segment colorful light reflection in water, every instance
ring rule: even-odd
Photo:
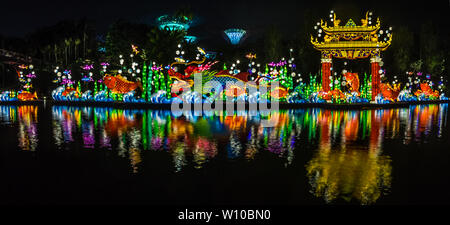
[[[261,125],[261,119],[268,119],[260,114],[251,115],[247,112],[236,112],[232,115],[227,115],[223,112],[208,112],[199,117],[193,112],[175,116],[169,111],[135,110],[104,108],[52,106],[52,122],[54,143],[60,149],[75,150],[73,148],[98,151],[110,151],[129,161],[130,172],[137,173],[141,170],[145,152],[159,152],[168,154],[172,160],[175,173],[190,167],[197,169],[205,168],[214,161],[224,157],[231,162],[237,160],[252,161],[257,160],[263,153],[281,161],[286,168],[296,163],[295,156],[297,151],[312,151],[312,158],[304,165],[312,194],[329,202],[340,200],[356,201],[362,204],[372,204],[383,195],[388,193],[392,182],[392,159],[383,149],[383,140],[401,140],[403,144],[418,143],[426,143],[433,134],[442,139],[443,129],[447,127],[447,103],[439,105],[420,105],[394,109],[348,110],[328,110],[316,108],[289,110],[274,113],[268,118],[277,121],[276,126],[268,128]],[[36,106],[0,106],[2,123],[19,123],[18,141],[22,150],[35,150],[38,142],[36,125],[38,111]]]
[[[3,123],[13,124],[14,123],[18,123],[18,129],[17,133],[18,139],[18,144],[21,149],[25,151],[35,151],[38,143],[38,131],[37,127],[38,119],[38,107],[33,105],[15,106],[5,106],[1,105],[0,108],[0,121]]]

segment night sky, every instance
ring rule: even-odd
[[[274,24],[287,34],[292,33],[302,22],[302,14],[305,10],[312,9],[318,12],[317,18],[327,19],[330,10],[334,9],[344,24],[350,16],[358,23],[366,10],[372,10],[375,16],[382,18],[382,26],[408,25],[413,29],[421,26],[416,24],[425,19],[429,18],[443,26],[442,32],[448,33],[450,17],[449,0],[435,1],[376,1],[372,0],[362,1],[350,1],[346,0],[336,1],[317,0],[313,1],[286,1],[282,0],[262,1],[229,0],[225,1],[182,1],[178,0],[148,1],[125,0],[121,1],[86,1],[82,0],[46,1],[31,1],[27,3],[15,0],[2,2],[0,17],[0,35],[21,37],[41,27],[50,26],[64,19],[78,19],[84,17],[95,21],[97,31],[101,33],[106,31],[109,24],[120,18],[135,22],[153,24],[157,17],[164,14],[173,12],[181,6],[189,5],[196,17],[193,27],[189,30],[189,34],[199,36],[201,40],[216,39],[222,40],[221,30],[234,27],[247,29],[250,36],[259,36],[269,25]]]

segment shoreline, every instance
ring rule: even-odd
[[[163,103],[136,103],[114,102],[104,102],[82,101],[75,102],[47,100],[38,100],[36,101],[18,101],[4,102],[0,101],[0,105],[11,105],[15,106],[26,105],[47,105],[83,107],[102,107],[138,109],[150,109],[171,110],[171,104]],[[408,107],[412,105],[437,104],[449,103],[450,100],[436,100],[432,101],[424,101],[402,102],[389,103],[385,104],[367,103],[345,103],[341,104],[333,103],[279,103],[279,109],[315,108],[336,109],[368,109],[401,108]],[[223,110],[226,110],[227,103],[223,103]],[[244,104],[246,110],[249,108],[249,103]],[[238,104],[234,102],[234,109],[238,108]],[[195,104],[190,104],[192,110],[194,110]],[[267,104],[267,108],[270,109],[270,104]],[[239,107],[244,107],[240,103]]]

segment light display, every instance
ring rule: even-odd
[[[0,101],[5,102],[16,101],[18,100],[17,95],[18,94],[14,91],[2,91],[4,92],[0,93]]]
[[[417,137],[429,137],[444,130],[448,108],[446,104],[436,105],[421,105],[392,109],[350,110],[331,110],[312,108],[276,112],[268,118],[276,121],[275,126],[270,128],[263,127],[260,122],[261,114],[251,116],[246,112],[235,112],[231,114],[216,111],[200,116],[190,111],[180,116],[175,116],[169,111],[52,106],[53,125],[53,137],[60,148],[75,142],[81,143],[85,149],[96,145],[129,160],[129,165],[133,172],[139,173],[139,163],[145,155],[135,147],[140,146],[143,151],[156,151],[171,157],[174,162],[172,169],[178,173],[190,165],[199,170],[211,160],[219,156],[219,151],[226,151],[228,159],[241,159],[254,160],[261,154],[271,154],[287,166],[291,165],[296,153],[295,148],[304,142],[298,142],[300,137],[319,147],[305,165],[305,172],[311,195],[330,203],[342,200],[366,205],[374,203],[390,193],[392,178],[392,160],[382,151],[383,141],[398,138],[404,143],[416,142],[420,144],[423,139]],[[26,115],[18,116],[15,108],[0,107],[2,118],[13,120],[22,120],[25,125],[29,119]],[[223,131],[230,135],[218,142],[217,136],[223,137]],[[23,144],[32,137],[25,134]],[[36,111],[22,111],[32,116]],[[366,143],[364,148],[357,147],[361,142]]]
[[[91,70],[94,69],[93,64],[85,64],[85,65],[81,67],[83,69],[82,76],[81,80],[84,82],[89,82],[93,81],[93,72],[92,74]]]
[[[120,75],[115,76],[107,75],[106,75],[103,82],[111,91],[112,93],[117,94],[125,94],[134,90],[139,87],[140,88],[142,88],[142,84],[139,82],[132,82],[127,80],[123,77]]]
[[[427,82],[422,82],[424,83],[420,83],[420,89],[415,92],[415,95],[419,97],[422,96],[429,98],[434,100],[439,98],[439,91],[435,90],[433,90]]]
[[[235,29],[228,29],[224,31],[229,40],[232,45],[236,45],[240,43],[243,37],[245,36],[246,32],[245,30],[241,29],[237,29],[233,28]]]
[[[171,31],[187,31],[189,28],[192,21],[188,18],[185,16],[178,17],[176,16],[164,15],[157,18],[157,23],[159,28],[163,30],[167,29]]]
[[[155,61],[147,61],[144,52],[136,45],[130,44],[129,56],[119,55],[118,61],[102,62],[97,69],[90,63],[84,63],[81,81],[92,81],[92,74],[99,74],[103,77],[91,85],[82,86],[71,78],[71,70],[55,68],[57,78],[54,82],[61,85],[52,94],[53,99],[61,101],[116,101],[164,104],[177,103],[211,103],[217,100],[243,101],[248,103],[269,102],[271,99],[293,104],[308,103],[334,104],[367,103],[383,104],[403,101],[448,100],[443,94],[445,88],[443,78],[434,85],[429,74],[418,72],[407,72],[408,76],[418,73],[416,78],[409,77],[408,83],[402,85],[395,76],[393,82],[388,82],[380,53],[390,46],[392,39],[392,28],[382,30],[379,18],[372,24],[372,13],[368,12],[359,25],[350,18],[343,26],[333,11],[330,15],[330,26],[323,20],[316,24],[317,37],[311,37],[311,42],[315,48],[321,52],[321,69],[319,73],[306,76],[298,72],[296,62],[293,56],[294,48],[289,48],[289,58],[274,59],[267,63],[260,62],[255,53],[251,52],[217,66],[218,61],[211,60],[210,53],[197,46],[196,53],[184,48],[183,43],[177,43],[174,54],[174,62],[169,65],[160,64]],[[333,67],[333,58],[341,58],[350,60],[362,58],[370,58],[370,73],[359,74],[345,69],[341,72]],[[176,30],[187,30],[190,22],[187,18],[164,16],[159,18],[163,29]],[[229,29],[225,31],[229,41],[233,44],[240,44],[247,31],[240,29]],[[194,90],[194,74],[202,74],[202,90]],[[0,99],[13,99],[18,94],[13,91],[1,93]],[[259,92],[251,94],[247,91],[255,87],[266,87],[268,91],[263,94]],[[234,85],[225,90],[226,82],[243,82],[244,86]],[[218,87],[205,86],[209,81],[218,82]],[[272,88],[273,82],[278,82],[280,87]],[[174,21],[180,24],[170,27]],[[186,56],[192,56],[196,59],[190,59]]]
[[[147,66],[145,62],[144,62],[142,70],[142,85],[143,89],[141,97],[142,99],[147,100],[149,86],[147,76]]]
[[[185,38],[186,42],[191,43],[196,43],[197,41],[197,37],[195,36],[190,35],[186,35],[185,37],[184,35],[184,40]]]
[[[18,146],[21,150],[26,151],[35,151],[37,148],[39,140],[38,135],[39,132],[38,127],[38,106],[32,105],[24,105],[18,106],[6,105],[0,105],[0,119],[2,123],[6,122],[11,123],[17,123],[18,125],[17,133],[18,141]]]
[[[322,61],[322,86],[324,91],[330,91],[330,81],[332,62],[332,57],[349,59],[366,58],[371,57],[372,81],[372,101],[380,92],[380,76],[379,72],[381,63],[380,52],[386,50],[392,42],[392,32],[386,32],[387,37],[386,41],[379,41],[379,39],[383,33],[380,29],[380,21],[378,18],[376,25],[372,25],[371,18],[368,11],[365,18],[361,20],[361,25],[356,25],[351,18],[344,26],[340,25],[340,20],[336,18],[336,14],[332,13],[332,26],[328,26],[327,23],[321,20],[319,29],[316,25],[315,29],[319,31],[317,36],[320,38],[324,32],[323,42],[318,41],[318,39],[311,36],[311,42],[316,49],[321,51]],[[380,30],[379,34],[376,33]]]
[[[63,70],[59,68],[61,67],[56,67],[54,71],[56,75],[56,77],[53,81],[53,83],[55,83],[59,85],[56,89],[52,91],[52,97],[53,99],[58,101],[77,100],[82,95],[79,89],[80,85],[79,84],[77,88],[74,88],[75,81],[72,80],[72,74],[71,70],[65,69]]]
[[[7,101],[12,101],[17,99],[21,101],[28,101],[37,100],[37,95],[33,87],[33,83],[32,81],[36,78],[36,74],[34,70],[34,66],[32,64],[28,65],[23,64],[18,66],[16,70],[18,77],[19,82],[21,86],[21,90],[17,92],[17,93],[16,97],[14,91],[12,92],[2,93],[1,99],[5,99]]]

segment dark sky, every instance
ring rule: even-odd
[[[302,21],[302,14],[305,9],[311,9],[318,10],[317,18],[327,18],[330,9],[334,9],[339,17],[343,17],[344,23],[348,18],[344,15],[339,13],[343,11],[356,16],[355,21],[363,17],[363,12],[370,9],[374,11],[375,15],[382,18],[382,25],[391,24],[414,24],[428,18],[445,25],[448,31],[450,18],[449,0],[435,1],[428,0],[410,1],[377,1],[371,0],[359,1],[337,0],[287,1],[283,0],[261,1],[232,0],[224,1],[201,0],[193,1],[170,0],[146,1],[127,0],[117,1],[87,1],[83,0],[37,1],[24,2],[19,0],[2,0],[0,15],[0,34],[8,36],[16,36],[21,37],[38,28],[52,25],[63,19],[75,19],[86,17],[95,21],[98,31],[103,32],[107,29],[108,25],[118,19],[122,18],[132,21],[151,24],[160,15],[172,12],[184,5],[189,5],[197,18],[196,25],[189,32],[202,37],[220,37],[220,31],[232,27],[248,29],[250,33],[257,34],[272,24],[278,25],[285,33],[292,32]]]

